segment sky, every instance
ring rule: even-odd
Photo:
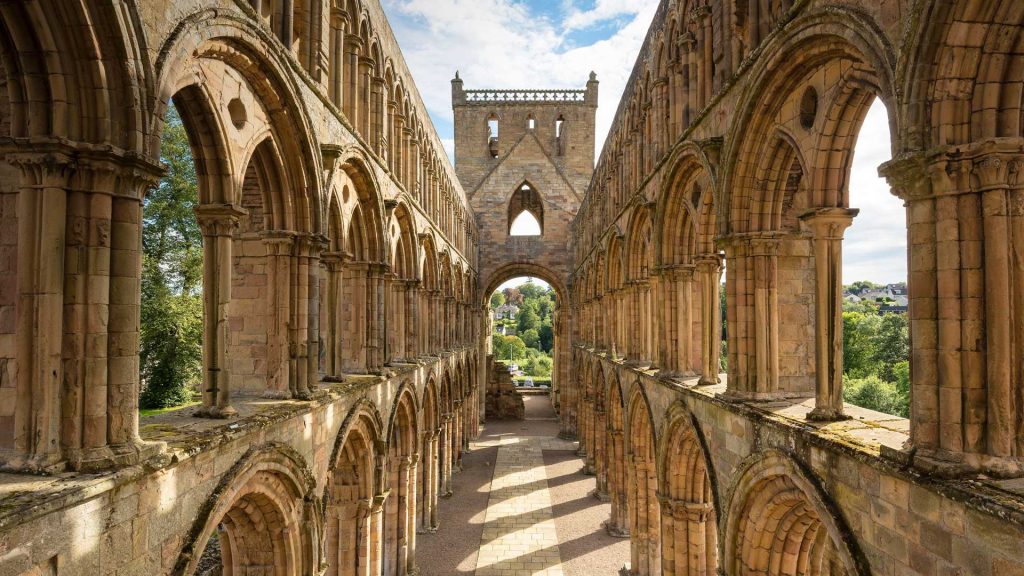
[[[612,122],[619,100],[659,1],[655,0],[382,0],[383,6],[436,129],[451,159],[453,155],[453,120],[450,82],[458,69],[467,89],[584,88],[590,71],[595,71],[600,82],[596,140],[598,154]],[[851,206],[862,209],[844,241],[844,283],[865,279],[881,283],[904,281],[906,276],[906,236],[902,203],[890,194],[887,184],[877,176],[877,167],[891,156],[885,108],[877,102],[865,121],[855,154],[851,184]]]

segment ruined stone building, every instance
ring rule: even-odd
[[[662,0],[617,109],[614,124],[594,165],[596,78],[573,90],[478,90],[451,83],[456,123],[456,166],[448,160],[377,0],[5,0],[0,9],[0,575],[206,574],[212,561],[230,575],[404,575],[418,572],[417,543],[443,524],[437,508],[480,424],[488,379],[486,298],[503,281],[522,274],[546,279],[557,291],[555,401],[563,437],[576,438],[600,498],[611,501],[607,531],[630,539],[633,575],[1024,575],[1024,13],[1020,0]],[[849,178],[852,149],[866,111],[877,97],[888,109],[894,159],[879,168],[907,209],[912,394],[910,419],[886,416],[842,403],[841,239],[858,214]],[[204,256],[203,402],[176,415],[138,416],[141,199],[160,180],[159,140],[170,101],[184,121],[197,168]],[[510,237],[511,221],[525,212],[539,222],[540,236]],[[727,371],[721,371],[719,289],[725,276]]]

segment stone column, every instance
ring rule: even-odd
[[[699,278],[700,287],[701,331],[701,375],[698,385],[713,385],[719,383],[721,344],[721,321],[720,294],[721,272],[721,257],[715,253],[697,258],[696,268]]]
[[[291,255],[293,250],[294,234],[287,232],[268,232],[263,235],[266,251],[267,281],[268,285],[267,304],[271,311],[270,316],[271,322],[267,329],[267,389],[264,396],[271,398],[291,398],[290,353],[288,327],[290,323],[291,281]]]
[[[431,453],[430,465],[432,471],[430,475],[431,482],[428,496],[430,499],[430,513],[428,525],[428,531],[435,532],[439,526],[438,501],[441,491],[441,470],[439,465],[440,455],[440,429],[430,432],[430,455]]]
[[[387,272],[387,266],[382,264],[371,264],[368,271],[367,284],[367,324],[368,328],[367,357],[367,371],[376,372],[383,368],[385,351],[383,330],[384,314],[384,276]]]
[[[307,238],[308,247],[306,253],[308,277],[307,332],[307,373],[306,390],[311,391],[318,389],[323,366],[321,359],[320,338],[320,316],[321,296],[320,292],[321,276],[321,254],[327,245],[326,236],[314,235]]]
[[[417,280],[407,280],[405,294],[407,324],[406,345],[405,356],[409,362],[414,362],[416,358],[420,355],[420,340],[419,336],[420,328],[419,305],[420,295],[420,291],[419,287],[421,282]]]
[[[371,576],[381,575],[383,571],[384,532],[383,530],[385,505],[390,494],[390,490],[384,490],[372,497],[369,509],[368,521],[370,530],[369,535],[369,550],[368,563]],[[378,469],[378,474],[383,475],[383,470]]]
[[[441,475],[440,484],[442,496],[449,497],[453,495],[451,485],[453,457],[454,453],[452,445],[452,425],[453,415],[445,412],[442,416],[442,442],[440,447],[442,467],[440,471]]]
[[[408,459],[402,472],[404,476],[406,499],[403,540],[400,540],[400,558],[404,558],[404,570],[400,570],[400,574],[416,575],[419,571],[416,561],[416,527],[418,486],[417,477],[419,454],[415,454]]]
[[[1024,411],[1019,407],[1024,388],[1020,367],[1024,362],[1024,267],[1021,263],[1024,252],[1024,181],[1021,177],[1024,159],[1017,142],[991,140],[899,158],[883,165],[881,170],[898,196],[906,202],[909,233],[909,278],[912,358],[911,383],[911,440],[905,449],[915,465],[929,472],[949,475],[979,471],[1004,477],[1024,475]]]
[[[738,400],[771,398],[777,395],[779,370],[778,357],[779,328],[778,321],[777,261],[780,239],[770,234],[724,239],[730,272],[729,295],[736,308],[734,321],[730,319],[730,338],[729,342],[730,370],[729,386],[724,397]]]
[[[327,325],[322,327],[323,343],[326,349],[326,374],[335,379],[340,378],[343,371],[342,366],[342,321],[341,308],[344,300],[342,274],[343,252],[323,252],[321,256],[321,262],[326,266],[328,278],[326,299],[327,313]]]
[[[311,275],[309,271],[309,258],[312,248],[311,240],[308,236],[298,235],[294,241],[291,262],[291,293],[290,306],[289,363],[290,389],[294,398],[306,400],[312,398],[309,386],[310,375],[309,346],[310,303],[309,303]]]
[[[605,525],[607,533],[615,537],[626,538],[630,537],[630,522],[628,517],[627,498],[626,494],[628,482],[625,468],[626,464],[626,457],[624,451],[624,433],[620,430],[608,430],[607,442],[613,448],[608,451],[609,463],[609,475],[614,477],[614,483],[609,478],[609,487],[611,495],[611,508],[610,517]]]
[[[842,274],[842,249],[843,233],[851,224],[858,211],[844,208],[822,208],[803,215],[801,219],[808,224],[813,234],[816,291],[815,306],[816,401],[814,409],[807,415],[808,419],[826,421],[846,419],[843,413],[842,381],[843,365]]]
[[[0,424],[4,424],[0,438],[0,454],[5,467],[30,471],[42,471],[59,465],[62,460],[60,435],[61,421],[60,404],[64,277],[64,253],[66,240],[67,186],[74,167],[70,158],[54,155],[7,154],[7,160],[22,170],[16,204],[17,224],[17,270],[26,271],[17,275],[17,301],[13,349],[5,348],[4,376],[15,374],[14,394],[0,404]]]
[[[244,210],[232,205],[207,204],[196,207],[196,216],[204,236],[204,328],[203,351],[204,376],[203,383],[203,405],[195,414],[200,417],[227,418],[235,416],[237,412],[230,404],[230,382],[231,376],[226,351],[228,340],[228,314],[231,298],[232,270],[232,237],[239,224],[239,218],[245,214]]]
[[[454,402],[454,409],[452,423],[452,431],[453,471],[462,471],[462,460],[463,424],[463,418],[462,411],[464,402],[461,399]]]
[[[343,76],[345,67],[344,40],[348,23],[347,14],[338,8],[332,8],[330,15],[329,55],[328,60],[330,81],[328,88],[328,93],[332,103],[340,109],[343,107],[344,82]]]
[[[661,511],[662,573],[684,576],[713,575],[717,564],[717,535],[713,526],[709,526],[708,522],[715,516],[712,505],[708,503],[687,501],[658,495]]]

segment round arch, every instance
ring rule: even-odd
[[[316,514],[317,507],[309,500],[315,487],[315,481],[303,457],[288,445],[272,442],[251,448],[223,477],[195,522],[172,573],[178,576],[194,574],[201,560],[217,552],[207,550],[207,544],[216,532],[220,541],[219,560],[233,574],[245,573],[249,566],[256,569],[274,565],[276,576],[298,576],[314,570],[319,533],[320,519]]]
[[[851,576],[866,576],[871,573],[866,560],[849,536],[851,532],[838,510],[816,480],[798,462],[782,451],[772,449],[749,456],[737,469],[735,484],[730,488],[725,507],[727,511],[723,555],[728,573],[738,574],[754,573],[781,576],[840,574]]]

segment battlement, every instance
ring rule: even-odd
[[[469,105],[515,105],[519,104],[530,105],[541,103],[578,104],[596,107],[598,102],[598,83],[595,72],[591,72],[586,88],[582,89],[479,89],[465,90],[460,76],[457,71],[455,77],[452,81],[452,97],[453,107]]]

